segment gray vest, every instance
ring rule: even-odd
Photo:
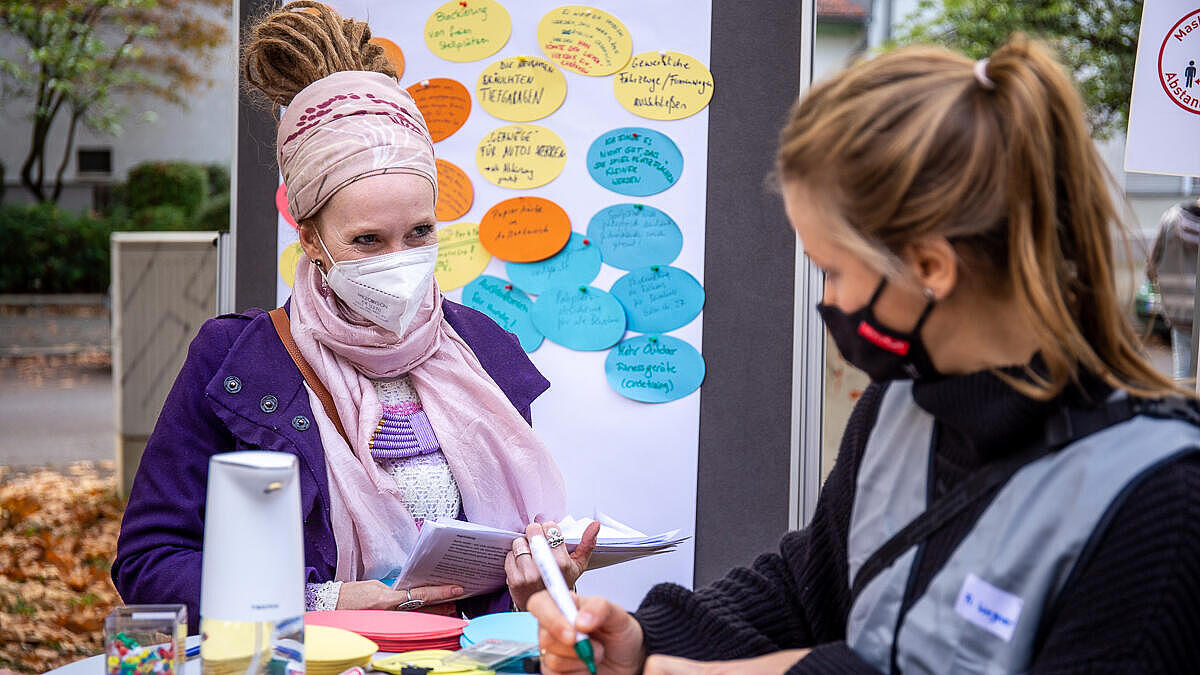
[[[891,669],[891,651],[896,640],[896,666],[905,673],[1014,673],[1028,670],[1041,616],[1063,585],[1101,518],[1124,487],[1144,472],[1183,453],[1200,450],[1200,429],[1183,421],[1138,416],[1081,439],[1018,470],[999,492],[898,625],[899,611],[917,550],[915,545],[869,583],[850,607],[846,641],[859,657],[885,673]],[[890,383],[862,458],[850,522],[848,550],[850,582],[871,554],[926,508],[934,419],[913,402],[911,381]]]

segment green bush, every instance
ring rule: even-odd
[[[230,220],[231,197],[228,192],[209,200],[196,215],[194,222],[194,230],[213,230],[223,232],[229,232]]]
[[[229,167],[224,164],[215,164],[210,164],[203,166],[206,172],[208,188],[210,199],[217,199],[222,195],[228,195],[231,189],[231,176]]]
[[[173,206],[182,210],[186,219],[194,215],[209,196],[209,175],[203,166],[184,162],[152,162],[136,166],[130,171],[124,193],[129,212],[136,213],[150,207]]]
[[[108,290],[110,272],[109,237],[112,227],[108,220],[78,215],[49,204],[28,206],[0,205],[0,236],[5,244],[0,247],[0,293],[102,293]]]
[[[115,214],[111,219],[114,231],[186,231],[194,229],[192,225],[192,220],[184,209],[175,205],[158,205],[143,208],[129,215]]]

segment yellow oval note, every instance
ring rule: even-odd
[[[477,165],[482,175],[490,182],[501,187],[524,189],[540,187],[554,180],[563,170],[567,158],[565,144],[557,134],[547,128],[535,125],[511,125],[491,131],[478,145],[476,156]]]
[[[296,241],[291,244],[284,249],[280,256],[278,264],[278,270],[281,277],[289,287],[293,287],[295,275],[299,259],[303,252],[300,242]]]
[[[566,95],[566,80],[560,69],[550,61],[537,57],[520,56],[501,59],[485,68],[480,75],[476,87],[476,98],[486,111],[499,119],[517,122],[529,122],[545,117],[561,107]]]
[[[677,52],[666,51],[662,52],[647,52],[634,56],[627,67],[613,78],[616,99],[629,111],[644,118],[667,121],[682,119],[701,111],[711,100],[714,88],[713,76],[706,66],[691,56]]]
[[[544,15],[538,25],[537,40],[543,51],[553,60],[564,68],[583,75],[604,76],[617,72],[630,60],[633,47],[630,33],[623,23],[614,16],[599,9],[577,5],[558,7]]]
[[[469,283],[480,275],[491,261],[492,256],[480,242],[478,225],[470,222],[461,222],[444,228],[438,231],[438,255],[435,270],[435,278],[439,287],[443,292],[459,288]]]
[[[453,0],[438,7],[429,17],[425,26],[425,41],[430,50],[439,57],[454,62],[472,62],[491,56],[501,49],[510,37],[512,25],[510,16],[505,8],[494,0]]]

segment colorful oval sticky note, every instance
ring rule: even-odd
[[[368,42],[378,45],[383,49],[385,57],[388,59],[396,70],[396,79],[398,80],[402,78],[405,68],[405,58],[402,49],[394,42],[386,38],[378,37],[372,37]]]
[[[467,174],[455,164],[441,159],[436,159],[438,192],[435,213],[437,220],[442,221],[456,220],[462,217],[469,211],[473,201],[473,187]]]
[[[713,96],[714,84],[712,74],[704,64],[689,55],[668,51],[644,53],[634,56],[627,67],[613,78],[616,99],[630,112],[645,118],[664,121],[682,119],[694,114],[707,106]]]
[[[409,86],[407,90],[414,100],[425,121],[434,142],[440,141],[448,137],[461,128],[468,118],[471,110],[471,97],[466,87],[457,81],[449,78],[431,78]]]
[[[476,96],[484,110],[499,119],[517,122],[529,122],[545,117],[561,107],[566,95],[566,81],[560,69],[551,62],[537,57],[518,56],[498,60],[484,69],[480,75],[476,87]]]
[[[463,286],[480,275],[490,262],[491,256],[479,241],[479,226],[473,223],[463,222],[446,227],[438,231],[438,252],[435,270],[435,278],[441,291],[449,291]]]
[[[621,21],[607,12],[594,8],[577,5],[558,7],[544,15],[537,27],[537,40],[543,51],[552,59],[565,68],[584,75],[603,76],[618,72],[630,59],[633,47],[630,33]]]
[[[605,361],[606,377],[611,387],[623,396],[646,403],[661,403],[680,399],[697,390],[703,382],[706,369],[702,355],[687,342],[671,336],[658,336],[642,335],[623,341],[610,351]]]
[[[296,241],[286,247],[281,254],[278,263],[278,270],[281,277],[290,288],[294,285],[294,279],[299,259],[303,252],[300,242]]]
[[[667,265],[674,261],[682,250],[683,236],[679,227],[668,214],[652,206],[639,204],[617,204],[605,208],[595,214],[589,222],[587,233],[591,241],[599,246],[604,262],[620,269],[629,270],[654,264]]]
[[[554,256],[541,261],[529,263],[506,263],[506,270],[510,279],[521,288],[531,293],[542,294],[551,287],[588,285],[599,275],[602,263],[600,249],[584,235],[572,233],[566,246]]]
[[[438,7],[427,20],[424,31],[426,44],[436,56],[454,62],[472,62],[488,57],[500,50],[509,39],[511,32],[511,19],[506,9],[494,0],[451,0]]]
[[[662,133],[650,129],[635,127],[626,127],[612,130],[601,135],[590,146],[587,155],[587,167],[593,179],[602,186],[617,193],[634,196],[646,196],[659,193],[672,186],[678,179],[683,167],[683,158],[678,148],[672,140]]]
[[[292,228],[298,229],[297,224],[292,217],[289,210],[286,186],[281,182],[278,187],[275,196],[275,204],[279,213]]]
[[[595,351],[607,349],[619,341],[625,332],[626,318],[620,303],[611,294],[591,286],[574,287],[556,287],[540,295],[531,312],[534,324],[549,340],[568,348],[581,351]]]
[[[500,202],[487,211],[480,223],[479,232],[480,239],[487,250],[497,257],[510,262],[532,262],[545,259],[559,252],[568,242],[571,232],[570,220],[565,211],[554,202],[540,197],[517,197]]]
[[[490,275],[481,275],[465,286],[462,293],[463,304],[486,314],[502,327],[517,336],[524,351],[531,352],[537,349],[544,340],[544,336],[533,324],[530,313],[534,303],[525,293],[506,280]]]
[[[524,189],[539,187],[553,181],[562,171],[566,162],[566,147],[562,139],[555,133],[547,128],[535,125],[511,125],[494,130],[482,139],[477,148],[476,159],[479,170],[488,181],[501,187]]]
[[[631,271],[616,281],[610,290],[625,308],[629,329],[636,332],[651,333],[667,332],[682,327],[694,319],[703,307],[705,294],[702,286],[690,273],[679,268],[656,265]]]

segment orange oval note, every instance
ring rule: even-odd
[[[499,202],[484,215],[479,227],[479,238],[484,247],[493,255],[506,261],[523,263],[544,260],[559,252],[568,242],[571,232],[569,217],[563,209],[552,201],[538,197],[518,197]]]
[[[473,187],[467,174],[456,165],[445,160],[437,159],[436,163],[438,191],[435,214],[438,221],[445,221],[456,220],[464,216],[470,209],[473,202]]]
[[[298,230],[298,226],[290,214],[286,187],[281,181],[277,189],[275,197],[275,203],[279,213],[291,227]]]
[[[466,87],[457,81],[449,78],[431,78],[412,85],[406,89],[414,99],[425,120],[433,141],[438,142],[450,136],[463,126],[469,116],[471,108],[470,94]]]
[[[372,37],[368,42],[379,45],[383,48],[385,56],[392,64],[396,70],[396,78],[400,80],[405,69],[405,59],[402,49],[395,43],[387,38],[377,37]]]

